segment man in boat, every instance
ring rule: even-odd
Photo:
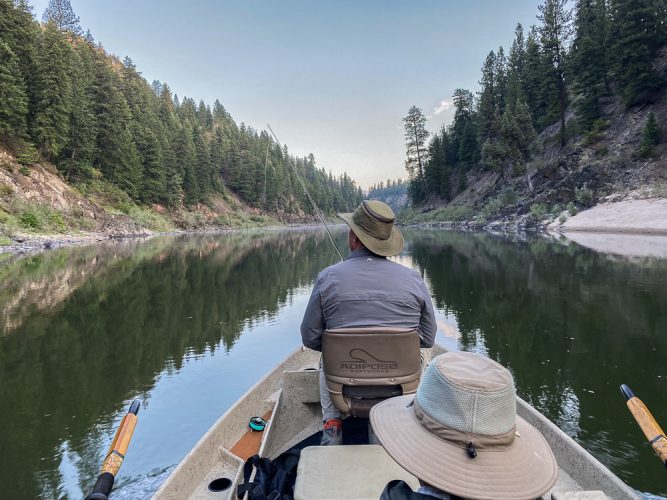
[[[395,216],[391,208],[383,202],[375,200],[364,200],[353,213],[339,214],[349,227],[348,242],[350,253],[344,261],[326,268],[317,277],[301,326],[302,341],[305,346],[318,351],[322,351],[322,334],[326,329],[369,327],[395,327],[417,329],[420,336],[420,347],[427,348],[432,347],[437,329],[430,293],[418,272],[386,259],[400,253],[404,244],[403,236],[394,224]],[[323,370],[320,370],[320,393],[324,425],[322,445],[341,444],[342,428],[341,414],[333,404],[326,386]]]
[[[390,398],[371,408],[370,419],[376,436],[389,455],[400,465],[419,479],[421,486],[416,493],[403,481],[391,481],[382,493],[381,500],[480,498],[535,499],[549,491],[556,482],[558,471],[556,460],[548,443],[538,430],[516,415],[516,399],[514,382],[511,373],[501,365],[482,355],[465,352],[448,352],[433,359],[425,371],[416,394]]]

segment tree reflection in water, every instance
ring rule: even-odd
[[[304,294],[319,270],[335,261],[329,242],[321,232],[289,231],[240,232],[226,235],[163,237],[80,248],[62,249],[11,261],[1,268],[3,283],[0,301],[3,334],[0,338],[0,469],[0,484],[13,498],[58,497],[73,489],[66,484],[79,481],[85,491],[94,481],[100,462],[101,445],[124,401],[132,395],[148,394],[161,373],[178,371],[187,357],[196,357],[231,348],[244,330],[275,315],[300,291]],[[72,477],[74,466],[79,478]]]
[[[201,387],[215,380],[215,389],[240,393],[284,355],[275,342],[299,344],[297,328],[310,287],[318,271],[337,259],[324,232],[283,230],[199,236],[165,237],[61,250],[4,261],[0,270],[0,495],[21,498],[74,496],[90,487],[125,401],[138,395],[145,403],[135,444],[121,473],[121,483],[151,477],[153,467],[173,464],[192,446],[230,401]],[[484,352],[509,368],[515,376],[519,394],[548,416],[630,484],[643,491],[666,494],[663,471],[631,417],[617,388],[627,382],[650,406],[658,419],[667,420],[667,373],[663,370],[667,343],[667,260],[637,259],[632,262],[544,239],[512,240],[483,234],[406,230],[406,251],[397,260],[421,271],[438,307],[440,332],[462,349]],[[344,248],[345,232],[341,230],[339,247]],[[150,494],[159,483],[154,482],[144,490]],[[251,358],[254,365],[240,374]]]
[[[664,422],[667,417],[667,374],[663,366],[667,347],[667,259],[623,259],[597,253],[574,244],[567,245],[541,238],[524,241],[484,234],[443,231],[415,231],[408,233],[409,253],[416,265],[428,279],[437,308],[455,318],[460,332],[460,349],[481,350],[510,369],[515,377],[519,394],[545,414],[630,484],[643,491],[667,494],[662,470],[628,411],[618,389],[621,383],[630,383]]]

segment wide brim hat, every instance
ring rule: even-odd
[[[434,359],[427,369],[417,394],[388,399],[372,408],[370,417],[375,434],[390,456],[405,469],[427,484],[460,497],[476,499],[536,499],[549,491],[556,482],[558,469],[554,455],[542,434],[515,413],[516,398],[511,374],[493,360],[469,359],[470,356],[485,358],[477,353],[445,353]],[[506,388],[494,381],[487,384],[483,379],[490,374],[510,379],[514,410],[512,416]],[[453,364],[454,377],[447,374],[447,364]],[[474,449],[474,458],[470,453],[471,444]],[[463,373],[459,368],[465,364]]]
[[[385,256],[392,256],[397,255],[402,251],[404,244],[403,234],[394,226],[395,218],[393,210],[383,202],[376,200],[364,200],[353,213],[342,213],[338,214],[346,223],[368,250],[378,255]]]

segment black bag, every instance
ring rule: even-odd
[[[275,461],[255,455],[249,458],[244,465],[243,482],[237,489],[237,498],[241,499],[247,491],[251,500],[292,500],[294,496],[294,488],[298,463],[300,455],[300,449],[291,449],[280,455]],[[254,466],[256,470],[254,481],[249,481]]]

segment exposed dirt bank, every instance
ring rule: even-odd
[[[566,233],[579,232],[608,233],[646,235],[667,235],[667,199],[663,198],[656,199],[628,200],[612,203],[606,203],[598,205],[588,210],[583,211],[568,219],[562,224],[556,223],[549,225],[549,230]]]

